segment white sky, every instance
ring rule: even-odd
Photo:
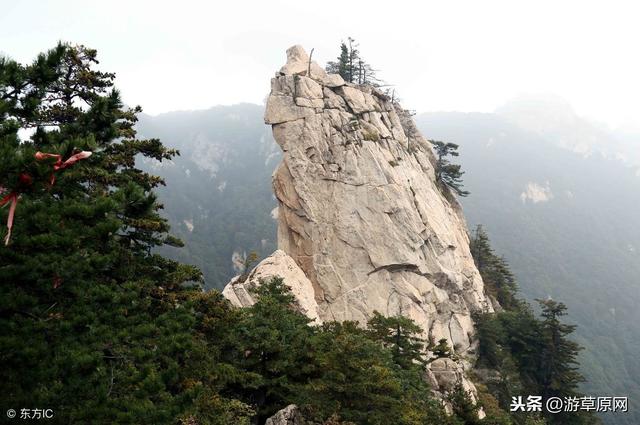
[[[154,114],[171,110],[207,108],[214,105],[244,102],[262,103],[269,89],[269,78],[285,61],[285,48],[300,43],[308,50],[315,46],[314,58],[321,64],[336,57],[340,40],[352,35],[358,41],[364,58],[381,71],[379,76],[396,86],[405,107],[421,112],[449,110],[489,112],[520,93],[554,93],[567,99],[579,113],[615,126],[623,124],[640,128],[640,26],[638,1],[492,1],[356,1],[350,0],[281,1],[277,0],[249,1],[144,1],[0,0],[0,52],[22,61],[31,61],[37,53],[51,47],[59,40],[85,44],[98,49],[102,68],[117,73],[117,83],[127,104],[140,104],[146,112]]]

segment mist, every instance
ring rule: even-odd
[[[300,43],[308,50],[315,48],[314,57],[320,64],[336,58],[338,42],[350,36],[359,41],[362,54],[386,82],[395,86],[406,107],[421,112],[448,111],[489,112],[521,93],[551,93],[567,100],[579,114],[612,127],[640,128],[639,85],[640,59],[636,53],[640,30],[636,22],[639,6],[629,1],[598,2],[542,1],[531,3],[500,1],[406,2],[345,2],[329,0],[319,4],[290,1],[256,2],[241,1],[208,3],[189,0],[180,2],[114,1],[108,9],[96,4],[67,0],[52,3],[33,0],[7,3],[0,18],[0,52],[20,61],[30,61],[39,51],[52,47],[56,40],[81,43],[100,51],[101,67],[115,72],[126,104],[141,105],[150,114],[179,110],[204,109],[215,105],[245,102],[262,103],[267,93],[264,84],[284,61],[284,48]]]

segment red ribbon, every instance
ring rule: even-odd
[[[92,152],[87,151],[83,151],[73,155],[63,162],[61,156],[62,155],[38,152],[35,155],[35,159],[39,161],[48,158],[56,158],[56,162],[53,166],[53,171],[50,178],[50,183],[52,186],[55,182],[55,172],[67,168],[71,166],[80,160],[87,158],[92,155]],[[7,221],[7,234],[4,240],[6,246],[8,245],[10,240],[15,213],[19,197],[19,190],[15,190],[0,199],[0,207],[3,207],[9,203],[9,213]],[[23,173],[18,177],[21,184],[28,187],[32,184],[33,180],[29,174]],[[0,194],[4,191],[0,186]]]
[[[18,200],[18,193],[14,191],[10,193],[0,200],[0,207],[4,206],[8,203],[10,203],[8,219],[7,220],[7,227],[8,231],[6,236],[4,240],[5,242],[5,246],[9,244],[9,240],[10,240],[13,223],[14,215]]]
[[[63,162],[60,154],[54,154],[38,152],[35,155],[36,160],[40,161],[49,158],[56,158],[56,162],[53,166],[54,172],[67,168],[74,164],[80,160],[90,157],[92,154],[92,152],[86,151],[81,152],[73,155]],[[50,183],[52,186],[55,182],[55,175],[56,174],[52,173],[50,179]]]

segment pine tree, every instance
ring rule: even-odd
[[[537,300],[542,308],[542,319],[541,323],[542,331],[542,348],[540,356],[540,365],[538,379],[540,386],[540,392],[545,400],[550,397],[581,397],[578,387],[585,380],[578,370],[579,363],[577,359],[582,347],[569,339],[569,335],[575,331],[575,326],[562,323],[560,318],[566,315],[566,306],[562,303],[550,299],[546,300]],[[576,412],[562,412],[558,414],[547,414],[546,418],[549,424],[573,424],[580,425],[601,423],[593,412],[580,411]]]
[[[448,187],[460,196],[468,196],[469,192],[462,189],[462,176],[464,173],[461,169],[461,165],[450,163],[448,156],[459,156],[458,150],[458,145],[453,143],[447,143],[440,141],[430,140],[434,148],[437,157],[435,171],[436,181]]]
[[[507,333],[499,317],[503,313],[495,314],[484,313],[474,315],[478,342],[478,358],[476,368],[485,368],[497,370],[497,379],[490,379],[485,383],[501,408],[508,411],[512,396],[522,394],[522,388],[519,370],[507,342]]]
[[[178,152],[165,148],[158,139],[137,140],[134,127],[140,108],[125,109],[113,85],[114,74],[95,70],[97,51],[80,46],[59,45],[26,66],[6,58],[0,59],[0,183],[2,196],[14,196],[17,201],[12,235],[6,246],[0,246],[0,357],[4,407],[48,406],[54,409],[58,423],[174,423],[178,418],[197,417],[207,411],[221,417],[242,416],[243,405],[219,397],[214,400],[203,384],[203,364],[212,364],[205,342],[193,334],[197,321],[191,308],[199,293],[200,271],[154,254],[154,248],[164,244],[180,245],[179,241],[168,234],[169,225],[159,214],[161,207],[152,191],[164,181],[136,168],[137,157],[160,161],[171,159]],[[64,162],[85,150],[93,154],[67,167]],[[27,141],[19,141],[19,130],[32,131]],[[10,212],[3,208],[0,219],[6,223]]]
[[[486,416],[482,419],[481,423],[484,425],[514,425],[508,412],[501,408],[498,400],[491,394],[486,386],[477,382],[476,384],[478,403],[482,408]]]
[[[443,338],[438,341],[438,344],[434,346],[431,350],[432,351],[434,356],[435,356],[434,359],[447,357],[447,358],[452,356],[451,349],[448,344],[447,338]]]
[[[430,392],[420,368],[403,369],[394,360],[393,351],[383,346],[378,339],[371,339],[371,333],[354,322],[332,322],[324,324],[318,331],[313,343],[316,374],[308,383],[299,389],[297,402],[304,407],[310,419],[321,420],[337,413],[343,420],[359,424],[385,424],[390,423],[406,425],[431,424],[450,424],[452,419],[447,417],[441,405],[430,397]]]
[[[348,82],[352,82],[352,76],[351,72],[352,70],[349,65],[350,56],[349,49],[345,43],[341,41],[340,50],[340,54],[335,62],[333,61],[328,62],[326,66],[326,72],[334,74],[339,74],[344,80]]]
[[[470,249],[476,265],[483,279],[487,293],[496,299],[504,309],[511,310],[519,308],[519,302],[516,298],[517,286],[516,280],[505,259],[496,255],[490,244],[490,241],[487,233],[482,225],[478,225],[470,240]]]
[[[490,379],[484,382],[503,410],[508,411],[512,396],[524,394],[541,395],[544,401],[549,397],[579,396],[578,387],[583,378],[578,372],[577,357],[581,348],[568,338],[576,327],[560,322],[560,318],[566,314],[566,305],[550,300],[538,300],[542,308],[542,319],[536,318],[530,305],[516,297],[517,283],[504,258],[498,257],[491,247],[488,235],[482,226],[478,226],[471,239],[470,250],[484,281],[486,291],[500,302],[503,310],[490,314],[474,314],[478,340],[478,356],[476,367],[494,369],[498,379]],[[546,414],[544,419],[533,417],[528,413],[512,414],[513,422],[519,424],[537,423],[564,424],[585,424],[598,423],[596,417],[590,412],[563,412],[555,414]]]
[[[476,266],[481,273],[491,266],[495,258],[495,254],[492,247],[487,233],[482,225],[478,224],[470,241],[470,250],[474,259]]]
[[[500,327],[503,331],[500,341],[503,350],[508,352],[511,358],[516,365],[520,376],[520,380],[525,390],[528,394],[539,394],[539,388],[537,374],[540,368],[540,354],[542,349],[541,342],[541,328],[540,323],[536,318],[530,306],[526,302],[522,302],[519,309],[512,311],[507,311],[501,312],[496,315]],[[504,358],[500,362],[504,363]]]
[[[504,330],[501,325],[499,320],[493,315],[489,313],[482,313],[473,315],[477,337],[479,342],[478,347],[478,360],[477,365],[492,368],[498,368],[504,357],[501,345],[504,341]]]
[[[228,388],[248,403],[256,407],[258,423],[262,423],[277,411],[286,406],[293,396],[296,385],[306,381],[312,370],[312,363],[309,356],[312,351],[310,345],[314,330],[309,325],[309,319],[294,309],[294,297],[281,278],[277,277],[261,283],[256,289],[257,302],[252,306],[242,311],[240,317],[226,330],[234,340],[227,355],[222,358],[243,372],[243,378]]]
[[[366,323],[373,339],[380,342],[392,352],[394,362],[404,369],[409,369],[426,363],[424,356],[424,342],[419,336],[423,330],[410,319],[403,316],[386,317],[374,310],[373,317]]]
[[[481,422],[479,418],[478,413],[480,406],[474,403],[471,397],[470,391],[466,391],[460,383],[457,383],[452,390],[447,393],[447,400],[451,404],[454,415],[461,420],[464,425],[479,425]]]
[[[185,425],[194,423],[222,425],[230,424],[247,425],[253,422],[256,416],[255,407],[240,400],[247,398],[245,393],[231,390],[249,382],[254,382],[256,377],[249,371],[241,369],[235,361],[229,359],[231,353],[237,352],[238,346],[235,332],[231,331],[244,317],[244,312],[232,306],[217,290],[198,293],[191,304],[196,320],[194,331],[196,339],[204,342],[188,353],[197,377],[187,381],[186,385],[190,391],[196,391],[201,394],[181,420]]]
[[[349,37],[347,43],[341,41],[340,50],[340,54],[335,61],[328,62],[325,68],[327,72],[340,75],[345,81],[362,85],[367,84],[375,86],[379,86],[380,82],[377,78],[375,69],[361,57],[358,45],[353,38]]]
[[[541,377],[542,394],[545,398],[553,396],[564,396],[575,395],[579,384],[584,380],[578,371],[578,363],[577,358],[582,347],[567,338],[575,330],[575,326],[562,323],[559,319],[566,314],[566,305],[548,298],[547,300],[537,300],[542,310],[542,331],[543,341],[542,362],[540,371]]]

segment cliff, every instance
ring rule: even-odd
[[[463,359],[472,347],[474,330],[470,314],[474,311],[492,311],[491,301],[485,295],[482,280],[470,254],[467,230],[460,206],[451,193],[436,182],[434,170],[435,159],[430,144],[416,128],[410,114],[376,88],[345,83],[340,76],[328,74],[307,56],[299,45],[287,50],[287,62],[271,81],[271,92],[266,104],[265,123],[272,125],[274,138],[283,151],[283,159],[273,176],[273,188],[278,201],[278,247],[282,251],[260,263],[245,282],[232,281],[223,292],[235,305],[250,305],[253,299],[237,295],[246,293],[245,286],[259,284],[259,277],[281,275],[297,295],[302,311],[313,311],[319,321],[336,320],[355,320],[364,324],[375,310],[387,315],[402,314],[413,319],[434,342],[444,337]],[[461,364],[440,361],[431,367],[437,384],[462,378]]]

